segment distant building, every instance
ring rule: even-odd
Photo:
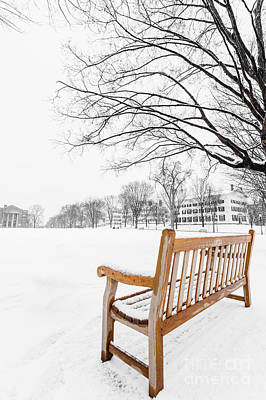
[[[204,205],[204,211],[203,216],[205,225],[214,224],[248,224],[248,210],[247,212],[248,199],[245,194],[231,187],[231,191],[225,192],[216,192],[212,204]],[[200,204],[194,197],[190,199],[186,199],[180,208],[177,220],[178,224],[187,225],[191,224],[196,225],[202,225],[202,214]]]
[[[29,215],[28,210],[24,210],[17,207],[13,205],[8,206],[4,204],[4,207],[0,208],[0,227],[6,228],[29,227]]]

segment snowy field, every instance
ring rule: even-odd
[[[105,278],[97,278],[96,266],[107,263],[149,272],[155,268],[160,235],[160,231],[111,230],[107,229],[89,230],[39,230],[1,229],[0,234],[0,314],[1,318],[0,333],[0,400],[35,400],[148,399],[148,381],[134,370],[128,367],[115,357],[109,362],[102,364],[100,360],[101,305],[105,282]],[[266,236],[256,235],[251,268],[251,279],[252,307],[247,310],[242,302],[225,299],[172,332],[165,337],[165,389],[157,396],[159,400],[168,399],[202,400],[211,399],[261,399],[266,397],[266,319],[265,296],[266,274]],[[115,342],[143,360],[147,362],[147,338],[117,323]],[[132,287],[123,287],[123,291],[132,291]],[[190,234],[177,232],[179,236],[189,236]]]

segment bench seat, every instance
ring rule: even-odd
[[[114,301],[110,309],[116,314],[130,322],[139,325],[148,325],[149,311],[153,292],[152,289],[148,289],[142,291],[119,298]],[[190,277],[188,275],[184,283],[184,297],[186,298],[188,290],[189,282]],[[178,295],[180,284],[180,279],[176,283],[174,298],[174,304],[176,303]],[[197,279],[195,275],[193,282],[193,286],[195,287]],[[202,279],[200,293],[202,293],[203,285],[203,281]],[[195,303],[195,299],[193,296],[191,305]],[[166,311],[165,309],[163,319],[165,319],[166,315]],[[182,306],[186,306],[186,301],[184,301]],[[174,313],[177,307],[173,307],[173,311]],[[207,280],[210,281],[210,275]],[[201,300],[202,296],[201,294],[199,300]],[[205,272],[204,270],[203,275],[204,277]],[[167,287],[170,288],[170,285]]]

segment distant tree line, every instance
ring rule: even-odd
[[[89,227],[96,228],[105,219],[112,228],[114,221],[114,216],[118,209],[120,210],[124,227],[130,224],[137,229],[141,218],[147,228],[149,219],[152,219],[156,225],[161,224],[166,225],[168,213],[170,216],[170,222],[172,229],[177,221],[176,217],[180,207],[186,196],[185,185],[187,179],[190,175],[190,171],[183,171],[179,162],[161,162],[150,179],[156,184],[156,189],[150,183],[143,181],[133,181],[123,186],[121,191],[118,196],[108,195],[103,198],[90,198],[83,202],[64,205],[58,214],[48,220],[47,227],[68,228]],[[155,190],[159,187],[159,193]]]
[[[154,192],[152,186],[148,183],[139,181],[135,181],[123,186],[121,193],[117,196],[109,195],[102,198],[90,198],[83,202],[64,205],[58,214],[49,219],[47,223],[47,227],[56,228],[82,228],[86,227],[97,228],[100,223],[108,224],[111,228],[114,224],[114,219],[116,211],[119,209],[124,227],[130,225],[138,228],[140,216],[144,216],[147,227],[149,217],[153,218],[157,224],[162,222],[165,226],[167,210],[163,205],[161,200],[152,200],[151,197]]]
[[[188,196],[196,201],[199,207],[199,220],[203,228],[208,220],[213,222],[213,229],[218,218],[217,211],[221,195],[216,191],[214,186],[210,181],[210,171],[206,171],[200,178],[196,176],[192,179],[192,172],[188,169],[183,169],[181,163],[168,160],[163,160],[155,165],[150,180],[153,184],[143,181],[133,181],[123,186],[118,196],[108,195],[102,198],[89,198],[82,202],[64,205],[58,214],[51,218],[47,223],[47,227],[62,228],[80,228],[89,227],[96,228],[100,225],[118,226],[117,220],[120,219],[120,227],[131,225],[138,229],[140,222],[147,228],[150,220],[157,225],[169,225],[173,228],[177,228],[180,217],[180,209]],[[253,174],[229,177],[237,183],[237,189],[250,198],[246,207],[246,211],[251,225],[266,224],[266,186],[265,179],[261,179],[261,175],[257,177]]]
[[[80,203],[68,204],[63,206],[58,214],[49,219],[47,223],[47,227],[58,228],[76,228],[89,227],[96,228],[98,225],[100,220],[103,219],[104,211],[104,200],[96,198],[92,198]]]

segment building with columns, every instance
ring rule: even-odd
[[[13,228],[22,227],[26,228],[30,226],[29,214],[28,210],[24,210],[17,207],[13,205],[8,206],[4,204],[4,207],[0,208],[0,227],[7,228]]]

